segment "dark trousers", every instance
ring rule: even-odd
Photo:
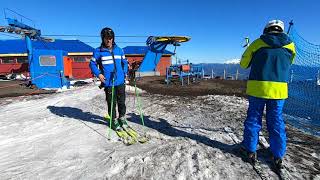
[[[118,110],[119,118],[122,117],[124,117],[126,113],[125,96],[125,84],[121,84],[123,85],[115,86],[114,87],[113,103],[112,114],[112,119],[113,121],[116,117],[116,103],[118,106]],[[112,87],[107,87],[109,88],[105,88],[106,99],[108,107],[108,113],[111,117],[111,111],[112,93]]]

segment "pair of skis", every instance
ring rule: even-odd
[[[266,180],[269,179],[268,174],[264,168],[261,165],[260,161],[257,159],[255,163],[250,162],[254,170],[262,180]],[[277,174],[281,180],[288,180],[292,179],[289,172],[284,168],[277,170],[275,170]],[[240,139],[237,137],[229,127],[225,127],[224,130],[231,138],[236,144],[240,145],[241,143]],[[261,148],[267,149],[269,146],[269,144],[263,136],[261,132],[259,138],[259,144],[263,147]],[[245,158],[241,152],[238,152],[243,158]],[[239,147],[238,145],[236,148],[237,152],[238,151]]]
[[[123,126],[119,128],[116,130],[114,130],[117,135],[122,142],[126,145],[130,145],[134,144],[138,142],[142,144],[147,142],[148,140],[148,139],[145,135],[141,135],[135,130],[131,127],[127,125],[123,125]],[[106,121],[110,121],[110,117],[108,114],[104,117]]]
[[[257,162],[251,163],[250,161],[250,163],[252,166],[254,170],[262,180],[266,180],[268,179],[266,173],[265,173],[263,168],[262,168],[259,160],[255,161]],[[224,130],[235,143],[239,145],[241,144],[241,140],[235,135],[231,129],[232,128],[226,127],[225,126]],[[238,145],[235,150],[238,151],[240,148]],[[239,152],[238,152],[242,158],[243,157],[245,158],[247,157],[245,157]]]
[[[128,126],[126,127],[121,127],[121,129],[115,131],[116,133],[124,144],[126,145],[130,145],[134,144],[138,142],[142,144],[147,142],[148,140],[148,139],[145,135],[141,135],[136,131],[130,127]]]
[[[292,179],[291,175],[290,174],[287,170],[285,166],[280,169],[276,168],[274,164],[273,166],[273,171],[276,172],[276,173],[279,177],[279,179],[284,180],[288,180]],[[268,149],[270,146],[266,139],[265,140],[264,136],[260,130],[259,137],[259,142],[260,146],[264,149]]]
[[[126,145],[131,145],[137,143],[135,142],[144,143],[148,141],[148,138],[145,136],[147,135],[141,135],[136,131],[134,129],[127,125],[122,125],[119,129],[115,130],[116,133],[122,142]],[[113,79],[112,89],[111,108],[111,115],[107,114],[105,117],[106,120],[109,121],[110,125],[109,138],[110,136],[110,132],[112,128],[111,126],[112,122],[111,123],[112,119],[113,115],[112,116],[113,110],[113,102],[114,94],[114,79]],[[138,94],[135,85],[135,90],[137,94],[137,96],[138,98]],[[143,119],[143,115],[142,118],[142,124],[144,125]]]

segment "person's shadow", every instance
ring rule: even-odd
[[[144,116],[145,126],[156,130],[159,132],[172,137],[181,137],[188,138],[194,140],[198,142],[214,148],[217,148],[226,153],[234,154],[238,156],[235,152],[236,144],[231,145],[225,144],[202,135],[194,134],[178,129],[170,124],[163,118],[159,118],[160,122],[151,121],[148,116]],[[80,109],[73,107],[66,107],[48,106],[47,109],[49,109],[51,113],[55,114],[61,117],[66,117],[75,119],[80,121],[92,129],[94,129],[84,122],[87,122],[104,125],[108,126],[109,124],[103,117],[93,114],[90,112],[84,112]],[[133,122],[131,123],[141,124],[141,117],[134,113],[129,113],[128,121]],[[206,129],[212,131],[223,131],[220,129]],[[179,127],[182,128],[184,127]]]
[[[47,109],[49,109],[52,113],[57,115],[61,117],[65,117],[72,118],[79,120],[91,122],[97,124],[99,124],[108,125],[108,124],[104,119],[103,117],[93,114],[90,112],[84,112],[80,109],[72,107],[62,107],[52,106],[48,106]]]
[[[222,152],[227,153],[233,154],[240,157],[238,153],[237,152],[237,148],[240,146],[237,144],[233,144],[231,145],[220,142],[216,140],[213,140],[205,136],[197,134],[193,134],[176,128],[189,128],[187,127],[183,127],[173,126],[164,119],[163,118],[159,118],[157,119],[161,122],[157,122],[150,120],[148,116],[143,116],[145,126],[156,130],[159,132],[172,137],[182,137],[191,139],[208,146],[214,148],[220,149]],[[130,113],[127,115],[131,116],[127,120],[132,123],[141,124],[141,117],[138,115],[134,113]],[[206,130],[219,132],[217,131],[222,131],[222,129],[206,129]]]
[[[182,137],[191,139],[210,147],[220,149],[224,153],[229,153],[241,158],[244,161],[248,161],[244,157],[240,155],[239,150],[240,144],[231,144],[231,145],[220,142],[216,140],[213,140],[205,136],[197,134],[193,134],[179,129],[187,128],[191,127],[173,126],[164,119],[159,117],[160,122],[153,121],[149,119],[149,116],[143,116],[145,126],[156,130],[161,133],[173,137]],[[103,117],[93,114],[90,112],[84,112],[80,109],[72,107],[65,107],[50,106],[46,107],[53,113],[61,117],[65,117],[72,118],[79,121],[99,134],[105,138],[108,138],[84,122],[87,122],[109,126],[109,124]],[[128,121],[137,124],[141,124],[141,117],[134,113],[129,113]],[[261,157],[265,158],[271,155],[269,150],[258,150],[257,152]],[[216,132],[223,131],[223,129],[216,129],[202,128],[208,131]],[[271,165],[267,163],[268,167]]]
[[[47,106],[47,109],[49,109],[51,113],[52,113],[61,117],[65,117],[72,118],[79,121],[102,136],[106,138],[108,138],[107,137],[99,132],[95,129],[90,126],[86,123],[84,122],[87,122],[104,125],[109,126],[109,124],[103,117],[93,114],[90,112],[84,112],[80,109],[72,107],[63,107],[51,106]]]
[[[197,134],[193,134],[179,129],[188,128],[190,127],[173,126],[164,119],[162,118],[157,119],[161,122],[151,121],[148,116],[143,116],[145,126],[153,129],[163,134],[173,137],[182,137],[191,139],[208,146],[214,148],[220,149],[223,153],[229,153],[239,157],[243,158],[238,152],[239,144],[233,144],[231,145],[220,142],[216,140],[213,140],[205,136]],[[93,114],[90,112],[84,112],[80,109],[72,107],[65,107],[49,106],[47,107],[52,113],[61,117],[65,117],[72,118],[78,120],[84,124],[104,137],[106,137],[97,131],[93,128],[84,122],[87,122],[104,125],[109,126],[109,122],[106,121],[103,117]],[[128,121],[137,124],[141,124],[141,117],[134,113],[129,113]],[[223,129],[208,129],[208,128],[204,130],[215,132],[223,131]],[[262,151],[261,153],[265,155],[266,152]]]
[[[156,122],[149,119],[149,116],[143,116],[145,126],[156,130],[159,132],[172,137],[182,137],[191,139],[208,146],[214,148],[220,149],[223,153],[228,153],[240,158],[245,162],[248,162],[248,159],[242,155],[239,151],[241,145],[239,144],[226,144],[216,140],[213,140],[205,136],[197,134],[193,134],[179,129],[187,128],[191,127],[173,126],[164,119],[163,118],[159,118],[157,119],[161,121],[160,122]],[[270,169],[274,170],[272,164],[270,164],[270,160],[269,160],[272,154],[271,153],[270,149],[264,149],[262,148],[256,151],[259,157],[263,159],[263,163],[267,165]],[[138,115],[134,113],[129,113],[130,118],[128,118],[128,121],[133,122],[131,123],[141,124],[141,117]],[[225,131],[222,128],[218,129],[202,128],[205,130],[215,132],[221,132]]]

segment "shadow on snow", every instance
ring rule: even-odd
[[[173,137],[181,137],[188,138],[194,140],[199,143],[201,143],[210,147],[220,149],[224,153],[228,153],[241,158],[245,161],[242,156],[238,152],[239,144],[233,144],[231,145],[220,142],[216,140],[213,140],[205,136],[197,134],[193,134],[176,128],[190,128],[186,127],[173,126],[164,119],[162,117],[157,119],[161,122],[156,122],[149,119],[149,116],[145,116],[143,117],[146,127],[154,129],[163,134]],[[72,118],[79,121],[99,134],[104,137],[108,138],[84,122],[88,122],[108,126],[109,123],[101,116],[96,115],[89,112],[84,112],[80,109],[72,107],[66,107],[48,106],[48,108],[52,113],[61,117],[65,117]],[[128,121],[133,122],[131,123],[141,124],[140,116],[134,113],[129,113]],[[264,158],[269,156],[269,150],[258,150],[258,155]],[[223,130],[221,129],[207,129],[205,130],[218,132]]]
[[[105,138],[107,138],[107,137],[99,132],[98,131],[87,124],[84,122],[87,122],[104,125],[108,126],[109,124],[109,123],[105,121],[103,117],[93,114],[90,112],[84,112],[80,109],[72,107],[62,107],[52,106],[48,106],[47,109],[49,109],[51,113],[52,113],[61,117],[65,117],[72,118],[79,121],[97,133]]]

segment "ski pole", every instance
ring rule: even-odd
[[[144,122],[144,121],[142,109],[140,101],[139,96],[136,85],[136,82],[134,78],[134,81],[135,91],[137,98],[137,102],[138,106],[141,119],[143,127],[144,125],[145,127]]]
[[[287,34],[289,34],[292,27],[294,24],[292,19],[289,24],[289,28],[288,29]]]
[[[110,127],[108,136],[110,140],[110,136],[112,128],[113,113],[113,103],[114,99],[113,101],[114,97],[114,77],[112,80],[112,85],[111,92],[112,90],[111,95],[112,93],[111,102],[111,113],[110,111],[111,116],[109,120],[109,127]]]

